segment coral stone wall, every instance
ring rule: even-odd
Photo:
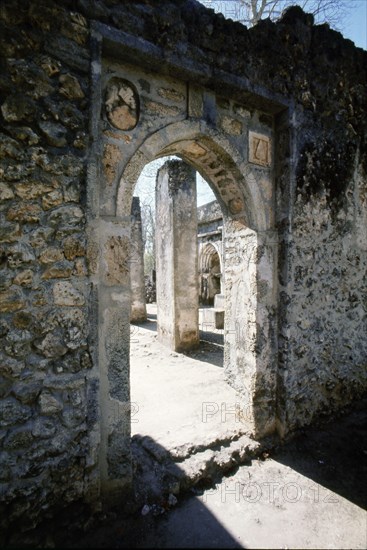
[[[280,404],[283,408],[284,421],[288,431],[309,423],[317,413],[329,413],[358,398],[366,390],[367,380],[366,301],[367,282],[366,275],[367,271],[366,178],[359,163],[358,147],[355,154],[355,167],[341,205],[337,207],[330,203],[330,191],[323,186],[317,194],[305,198],[301,187],[296,196],[292,236],[289,248],[289,258],[290,277],[287,290],[281,291],[281,301],[289,307],[283,330],[287,337],[286,356],[282,371],[283,383],[279,389],[284,391]],[[330,176],[338,183],[338,168],[330,167]],[[301,183],[306,185],[310,178],[308,174]],[[320,165],[328,159],[319,158]],[[317,146],[312,151],[317,156]]]
[[[0,270],[1,345],[0,350],[0,458],[1,526],[18,519],[22,530],[30,528],[50,508],[60,507],[86,496],[88,471],[92,464],[90,436],[93,432],[93,410],[88,411],[88,400],[95,407],[96,397],[91,397],[93,386],[89,381],[92,364],[88,341],[88,303],[90,291],[86,259],[85,178],[88,143],[89,99],[88,22],[80,13],[71,13],[56,3],[2,2],[0,9]]]

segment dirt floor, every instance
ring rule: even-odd
[[[132,327],[132,401],[137,404],[132,426],[136,457],[136,500],[88,524],[89,530],[83,534],[75,534],[66,541],[53,537],[52,544],[73,548],[207,548],[367,548],[367,421],[366,400],[333,419],[323,419],[316,425],[299,433],[284,445],[255,446],[253,454],[245,454],[244,464],[225,462],[222,449],[229,451],[228,441],[241,442],[241,433],[247,433],[246,421],[238,423],[234,414],[221,416],[215,405],[234,403],[238,396],[223,382],[221,332],[201,333],[205,341],[197,351],[184,355],[171,352],[158,343],[155,336],[155,311],[150,307],[148,324]],[[168,474],[163,468],[170,453],[176,457],[174,479],[180,479],[180,469],[193,481],[183,492],[171,485],[171,491],[159,492],[159,484]],[[211,468],[215,458],[225,471],[225,477]],[[203,402],[213,404],[211,408],[206,407],[207,422],[203,422]],[[198,465],[190,470],[185,466],[194,457]],[[150,493],[149,486],[155,484],[157,490]],[[198,462],[199,454],[207,458]]]
[[[131,507],[131,512],[117,510],[93,523],[86,534],[76,533],[71,537],[55,537],[49,547],[87,548],[313,548],[327,549],[352,548],[367,548],[367,495],[366,491],[367,469],[367,422],[366,401],[359,403],[359,408],[332,420],[324,420],[316,427],[306,430],[291,441],[233,470],[209,488],[197,487],[178,497],[175,505],[150,505],[147,514],[145,506]]]
[[[366,482],[367,478],[366,412],[356,411],[346,417],[308,431],[282,448],[270,453],[267,458],[253,460],[251,465],[241,467],[201,494],[183,499],[176,508],[157,518],[152,518],[138,530],[135,542],[137,548],[185,548],[222,548],[367,548]]]
[[[131,326],[131,373],[130,380],[132,409],[132,434],[148,435],[168,450],[189,443],[193,445],[239,433],[249,433],[250,429],[246,421],[246,412],[240,408],[241,401],[234,389],[225,382],[223,366],[223,331],[210,326],[209,309],[200,309],[199,321],[200,330],[201,342],[199,349],[184,353],[175,353],[157,341],[157,312],[155,304],[148,304],[148,321],[143,324]]]

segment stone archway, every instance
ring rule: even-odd
[[[242,408],[255,436],[263,436],[276,430],[277,306],[277,235],[274,229],[275,219],[272,152],[273,145],[273,125],[268,123],[271,119],[228,100],[224,101],[211,91],[163,75],[149,73],[143,68],[102,59],[102,72],[96,73],[95,111],[99,119],[94,121],[95,156],[100,162],[91,164],[90,174],[89,261],[98,306],[95,310],[96,360],[99,370],[99,401],[101,413],[99,455],[101,490],[110,499],[130,484],[132,476],[131,466],[130,433],[131,408],[129,378],[130,304],[130,281],[129,264],[132,199],[136,182],[145,165],[157,158],[175,155],[193,166],[211,186],[223,213],[223,246],[225,289],[224,367],[227,382],[242,396]]]
[[[264,231],[272,220],[272,212],[267,212],[268,208],[261,208],[255,204],[263,202],[260,192],[253,184],[256,179],[249,166],[224,135],[202,121],[198,122],[194,120],[171,124],[147,138],[122,168],[122,173],[117,193],[116,216],[123,216],[128,215],[135,184],[144,166],[156,158],[175,155],[181,158],[193,166],[210,184],[220,204],[224,216],[228,216],[260,231]]]
[[[221,280],[220,280],[223,269],[219,250],[215,243],[207,242],[200,247],[199,256],[199,289],[201,302],[206,305],[213,305],[215,295],[220,293],[221,289]]]
[[[106,461],[108,487],[129,475],[128,463],[130,406],[129,401],[129,320],[130,298],[128,265],[130,220],[129,214],[135,184],[144,165],[157,157],[174,154],[193,165],[211,185],[221,205],[224,217],[225,292],[226,298],[225,314],[226,320],[224,335],[225,342],[224,365],[227,380],[243,397],[243,408],[255,435],[264,435],[275,430],[275,414],[276,374],[275,370],[276,276],[276,244],[273,230],[269,222],[272,218],[254,185],[251,169],[239,169],[242,164],[223,137],[201,124],[184,122],[178,125],[169,126],[146,139],[126,164],[122,171],[116,202],[116,215],[102,221],[104,237],[100,247],[104,278],[107,284],[100,287],[100,366],[105,384],[101,384],[103,393],[101,401],[103,423],[102,436],[102,448]],[[185,138],[177,141],[177,135]]]
[[[365,54],[333,31],[312,25],[312,19],[297,8],[288,11],[277,24],[263,24],[249,31],[192,1],[82,2],[27,2],[19,18],[11,16],[16,2],[8,0],[0,10],[6,33],[1,91],[2,159],[1,208],[2,272],[3,414],[6,430],[2,435],[7,456],[2,502],[11,511],[4,524],[32,526],[43,511],[83,498],[97,504],[101,490],[110,497],[129,485],[131,478],[130,434],[131,410],[129,385],[131,196],[141,166],[160,155],[176,152],[209,178],[224,212],[226,327],[225,369],[229,382],[240,391],[255,434],[262,436],[277,427],[281,435],[311,422],[320,414],[331,413],[362,395],[366,387],[365,365],[367,356],[366,323],[363,296],[367,258],[366,237],[365,90]],[[333,94],[324,93],[327,70],[339,85]],[[23,477],[19,479],[19,458],[24,457]],[[204,33],[196,32],[202,14]],[[279,268],[276,232],[280,235]],[[329,50],[341,52],[332,61]]]

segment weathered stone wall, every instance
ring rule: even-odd
[[[260,375],[254,389],[259,405],[255,412],[260,417],[277,406],[278,430],[286,431],[309,422],[320,412],[329,412],[358,397],[366,388],[366,292],[367,54],[324,25],[314,27],[312,18],[294,7],[276,24],[264,21],[250,31],[190,0],[122,2],[111,0],[59,0],[4,0],[0,7],[0,192],[1,432],[1,525],[17,521],[24,531],[50,510],[80,499],[99,500],[99,396],[107,390],[98,388],[96,280],[100,276],[113,295],[115,284],[127,280],[125,262],[129,231],[114,230],[108,216],[114,206],[116,154],[131,154],[130,132],[145,109],[152,113],[144,118],[144,133],[150,134],[156,116],[165,116],[168,121],[203,119],[207,133],[223,132],[254,165],[249,188],[271,203],[273,188],[276,193],[274,216],[280,247],[278,266],[279,284],[277,321],[266,320],[267,333],[255,329],[267,314],[264,309],[239,332],[233,332],[233,348],[228,344],[225,354],[235,356],[235,340],[248,333],[252,350],[259,355]],[[107,25],[111,44],[119,41],[116,31],[124,32],[124,46],[110,47],[109,55],[124,55],[132,65],[148,64],[151,71],[177,81],[183,95],[152,101],[171,109],[154,114],[155,104],[138,104],[130,97],[125,104],[110,94],[108,118],[125,132],[117,141],[105,135],[104,171],[110,183],[101,197],[99,183],[87,190],[87,181],[96,181],[101,154],[90,142],[99,120],[91,108],[96,81],[89,78],[102,70],[90,63],[99,44],[89,41],[96,22]],[[218,165],[225,160],[204,140],[185,149],[217,183],[217,195],[234,215],[242,208],[233,183],[241,179],[239,172],[218,173]],[[274,136],[274,186],[261,173],[261,163],[270,159],[240,141],[250,125]],[[128,327],[116,304],[102,318],[110,337],[98,345],[107,354],[114,341],[128,334]],[[85,219],[90,219],[99,201],[106,218],[101,225],[90,224],[90,234],[106,231],[106,264],[99,266],[95,238],[86,243]],[[263,269],[263,277],[251,277],[261,297],[267,294],[271,248],[260,234],[255,261]],[[117,476],[127,469],[128,454],[125,443],[113,447],[103,471]],[[128,380],[120,376],[120,355],[111,362],[110,381],[116,381],[115,399],[128,400]],[[261,357],[270,341],[280,349],[271,372],[261,372]],[[243,353],[238,355],[245,377],[258,367]],[[233,270],[243,255],[229,249],[229,271]],[[102,449],[114,438],[124,440],[119,432],[103,435]],[[266,392],[276,373],[276,392]],[[241,228],[250,245],[255,235]],[[142,80],[139,85],[149,95],[149,82]],[[230,246],[235,221],[227,227]],[[125,363],[129,345],[120,346]],[[132,195],[124,197],[129,215]],[[276,309],[271,301],[268,308],[276,319]],[[206,87],[202,95],[193,93],[195,88]],[[245,288],[237,291],[243,305]],[[154,90],[161,89],[157,75]],[[226,315],[236,306],[228,304]],[[117,410],[115,424],[121,420]]]
[[[85,218],[85,173],[88,142],[89,100],[88,23],[80,13],[71,14],[55,3],[2,2],[0,9],[0,254],[1,258],[0,281],[1,342],[0,361],[0,436],[1,446],[0,463],[1,489],[0,522],[2,527],[20,518],[20,531],[28,529],[50,509],[59,509],[98,490],[98,480],[95,485],[87,476],[94,462],[92,441],[96,419],[98,381],[93,376],[90,348],[94,341],[88,323],[91,310],[89,305],[90,287],[87,276]]]
[[[198,232],[205,232],[203,231],[201,231],[201,227],[204,227],[206,231],[212,229],[207,229],[207,224],[214,223],[218,226],[222,220],[223,216],[218,201],[214,200],[197,208],[198,224]]]
[[[288,259],[291,277],[287,291],[282,291],[281,300],[289,308],[284,330],[288,334],[283,377],[282,412],[287,431],[309,423],[317,413],[328,413],[357,398],[365,391],[367,378],[366,359],[367,344],[366,339],[366,280],[367,258],[366,225],[366,177],[362,175],[356,153],[355,170],[347,187],[342,205],[336,210],[329,206],[329,190],[323,189],[315,195],[305,199],[301,192],[297,193],[292,234]]]

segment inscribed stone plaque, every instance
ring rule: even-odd
[[[264,135],[252,132],[249,132],[249,162],[263,166],[270,166],[271,162],[270,138]]]

